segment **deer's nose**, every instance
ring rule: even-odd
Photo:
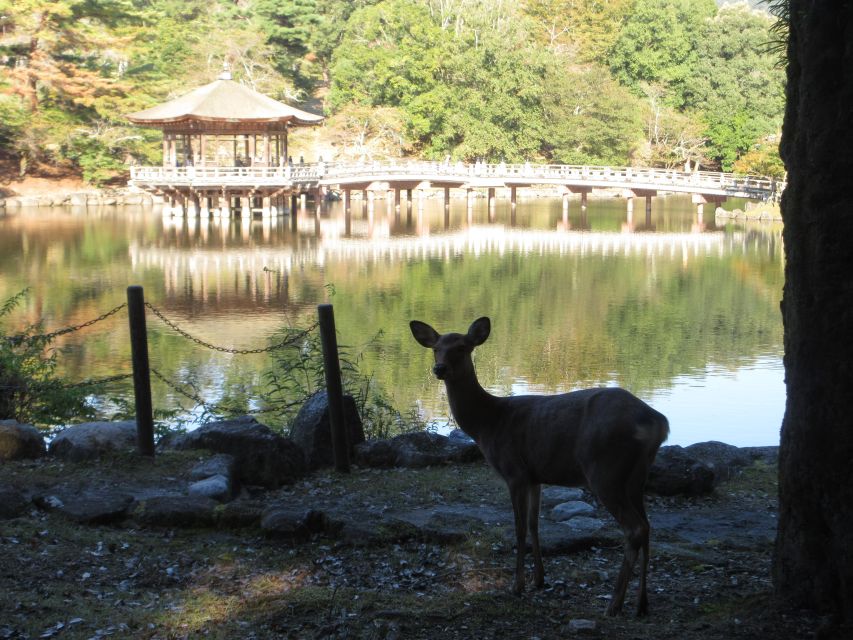
[[[438,363],[433,366],[433,371],[436,377],[443,380],[447,374],[448,368],[446,364]]]

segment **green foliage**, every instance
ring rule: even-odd
[[[276,426],[287,426],[293,421],[299,410],[312,395],[325,389],[325,379],[322,348],[319,331],[314,330],[290,346],[272,352],[272,367],[264,374],[270,390],[265,399],[266,405],[265,412],[273,414],[267,422]],[[360,370],[359,365],[363,358],[363,353],[353,354],[351,348],[344,345],[338,345],[342,382],[345,393],[353,397],[364,426],[365,434],[370,438],[382,438],[408,431],[423,430],[424,426],[413,409],[406,415],[399,412],[378,386],[372,376],[365,375]],[[302,330],[286,326],[271,338],[274,343],[289,341],[301,334]],[[383,336],[380,332],[369,342],[376,343]]]
[[[51,347],[52,339],[44,335],[40,323],[26,326],[19,334],[9,335],[0,325],[0,419],[10,419],[38,425],[54,425],[91,416],[93,411],[86,401],[86,395],[82,388],[67,387],[61,378],[56,375],[57,351]],[[25,298],[28,291],[24,290],[6,300],[0,310],[0,321],[6,316]]]
[[[696,49],[698,56],[695,71],[685,83],[685,99],[697,111],[705,125],[705,133],[708,139],[706,155],[723,170],[730,171],[736,159],[752,147],[755,142],[780,130],[784,104],[784,72],[777,64],[777,57],[766,49],[771,36],[773,19],[765,13],[751,10],[744,5],[723,6],[713,19],[706,21]]]
[[[736,173],[762,176],[779,179],[784,179],[786,173],[784,165],[779,153],[779,144],[774,135],[754,145],[751,149],[737,160],[733,165],[733,169]]]
[[[619,35],[607,56],[614,76],[622,83],[640,93],[642,84],[660,85],[666,88],[666,103],[681,108],[685,103],[683,84],[692,76],[699,57],[697,51],[704,20],[716,14],[715,0],[636,0],[620,31]]]
[[[27,168],[46,163],[76,167],[87,181],[98,184],[122,177],[127,162],[159,163],[161,148],[159,131],[131,127],[123,115],[164,101],[215,78],[227,62],[236,80],[282,101],[322,100],[331,120],[313,139],[343,150],[341,158],[411,155],[436,158],[611,164],[646,163],[673,168],[689,161],[728,169],[758,141],[779,129],[783,96],[779,51],[769,51],[785,27],[784,3],[770,2],[779,19],[738,6],[716,7],[714,0],[533,0],[529,2],[446,0],[131,0],[0,0],[0,70],[0,144]]]

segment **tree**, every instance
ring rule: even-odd
[[[853,112],[853,52],[848,35],[853,31],[853,0],[789,0],[786,107],[781,151],[788,173],[788,184],[782,199],[786,259],[783,314],[787,403],[782,427],[779,468],[780,506],[773,570],[775,588],[779,596],[793,606],[814,608],[832,613],[838,621],[853,622],[853,396],[850,391],[853,380],[853,288],[849,285],[853,266],[853,224],[847,187],[853,167],[853,130],[848,115]]]
[[[615,41],[608,54],[611,71],[618,80],[640,95],[642,83],[661,85],[667,89],[665,97],[668,105],[680,108],[685,104],[684,84],[691,75],[698,60],[696,49],[704,20],[716,14],[715,0],[636,0]]]
[[[688,107],[697,113],[694,119],[705,122],[705,134],[708,139],[707,155],[725,171],[731,170],[735,160],[760,140],[780,129],[784,106],[784,85],[783,72],[773,54],[767,50],[767,43],[771,38],[772,18],[764,12],[750,9],[744,4],[722,6],[716,17],[705,22],[695,50],[698,56],[693,72],[685,81],[685,99]]]
[[[575,164],[626,165],[642,138],[642,102],[610,78],[606,70],[596,66],[569,68],[553,65],[545,82],[545,93],[543,100],[546,128],[544,139],[549,160],[558,163]]]
[[[583,62],[599,61],[603,53],[611,47],[617,36],[623,19],[628,10],[632,0],[530,0],[524,4],[524,12],[530,16],[539,27],[537,39],[543,42],[556,53],[564,53]]]

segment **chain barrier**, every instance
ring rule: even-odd
[[[279,343],[262,348],[250,349],[235,349],[218,346],[205,341],[190,334],[164,315],[161,311],[148,302],[145,302],[145,306],[150,310],[164,323],[183,337],[192,341],[199,345],[215,351],[240,355],[255,354],[270,352],[290,346],[298,342],[317,328],[319,322],[315,322],[307,328]]]
[[[33,342],[37,340],[42,340],[49,341],[56,337],[77,331],[105,320],[125,308],[127,304],[126,302],[119,305],[99,316],[86,322],[68,327],[46,334],[40,334],[29,336],[24,334],[20,334],[12,336],[7,336],[6,340],[15,344],[20,344],[26,342]]]
[[[77,388],[91,386],[96,386],[118,381],[133,378],[133,373],[126,373],[124,374],[119,374],[103,378],[93,379],[63,385],[63,388]]]
[[[200,397],[199,392],[191,383],[185,383],[192,389],[194,393],[191,393],[183,389],[167,378],[156,369],[152,367],[150,371],[156,378],[181,395],[197,404],[209,412],[209,405]]]

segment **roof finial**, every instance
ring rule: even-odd
[[[220,74],[217,79],[222,80],[232,80],[232,75],[230,70],[230,66],[227,60],[223,60],[223,70]]]

